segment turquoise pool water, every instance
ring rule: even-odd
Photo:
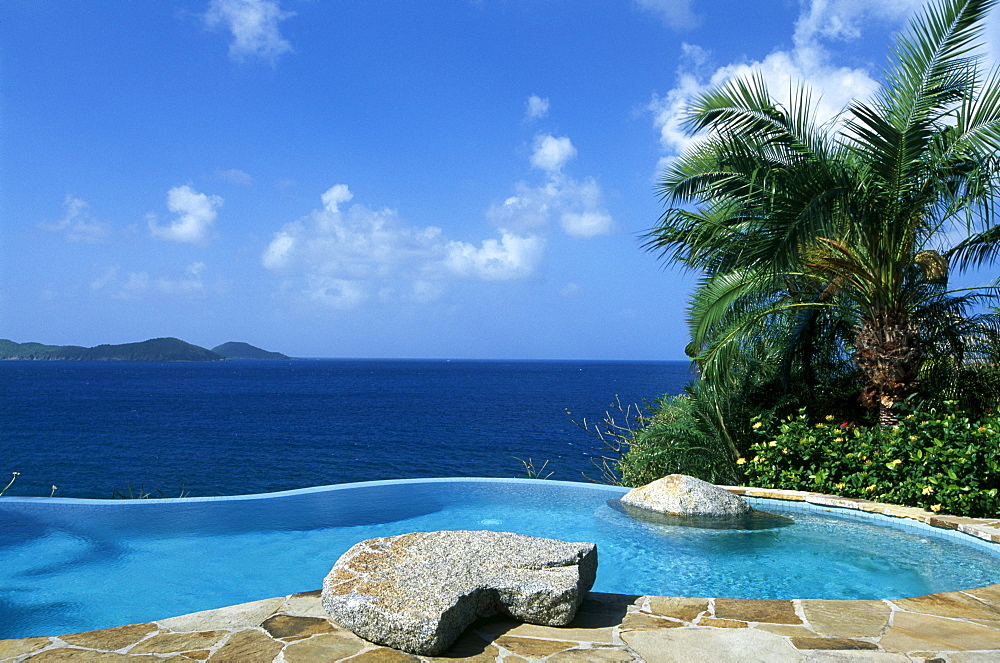
[[[985,585],[1000,581],[1000,548],[969,537],[880,516],[830,513],[814,506],[750,499],[757,508],[789,517],[791,526],[751,530],[706,529],[642,523],[607,505],[626,491],[615,487],[551,481],[488,479],[418,479],[347,484],[264,495],[191,499],[119,501],[0,497],[0,638],[51,635],[139,622],[318,588],[332,564],[351,545],[366,538],[440,529],[488,529],[598,544],[599,566],[595,591],[683,596],[856,599],[897,598]]]

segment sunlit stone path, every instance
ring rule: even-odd
[[[39,637],[0,641],[0,661],[180,661],[309,663],[319,661],[563,661],[567,662],[696,661],[803,661],[814,660],[986,662],[1000,660],[1000,585],[894,601],[775,600],[642,597],[592,593],[568,627],[540,627],[497,618],[478,622],[442,657],[420,657],[371,644],[330,622],[322,609],[318,591],[275,598],[148,623],[53,637]]]

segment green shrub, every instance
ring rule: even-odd
[[[687,474],[713,483],[731,484],[740,482],[740,475],[735,464],[736,455],[730,444],[719,414],[710,407],[703,394],[690,393],[677,396],[666,396],[653,406],[624,405],[617,399],[602,421],[594,422],[572,420],[576,425],[600,443],[596,450],[602,454],[591,459],[600,475],[597,479],[584,474],[588,480],[625,486],[640,486],[672,473]]]
[[[680,473],[718,484],[736,484],[739,478],[734,455],[726,438],[726,432],[707,409],[705,400],[696,394],[684,394],[677,396],[664,398],[651,415],[643,420],[641,428],[636,430],[628,445],[628,452],[616,464],[624,485],[641,486],[669,474]]]
[[[955,402],[950,401],[937,408],[905,409],[898,426],[887,428],[857,426],[828,415],[817,421],[811,421],[804,408],[783,420],[766,423],[758,419],[752,424],[759,436],[745,457],[738,460],[750,485],[828,493],[925,508],[932,511],[977,517],[996,516],[1000,510],[1000,415],[994,412],[974,421],[957,409]]]

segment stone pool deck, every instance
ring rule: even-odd
[[[665,662],[738,661],[913,661],[969,663],[1000,660],[1000,584],[899,600],[783,600],[636,596],[590,593],[573,623],[566,627],[541,627],[498,618],[477,621],[443,657],[419,657],[371,644],[330,622],[321,606],[318,590],[145,623],[61,636],[0,640],[0,662],[109,661],[201,661],[245,663],[447,661]],[[740,494],[882,513],[956,530],[1000,544],[1000,520],[956,518],[905,507],[795,491],[729,488]]]

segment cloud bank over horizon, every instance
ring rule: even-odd
[[[353,308],[368,300],[417,302],[436,298],[444,292],[444,282],[457,279],[504,281],[529,278],[540,263],[545,240],[533,235],[522,236],[502,231],[499,239],[484,239],[479,245],[447,239],[438,226],[414,226],[406,223],[395,210],[356,204],[340,209],[354,198],[347,185],[336,184],[321,195],[323,206],[297,221],[285,225],[275,234],[261,257],[261,265],[284,278],[287,287],[299,291],[309,299],[339,309]]]
[[[603,206],[601,189],[593,177],[580,181],[566,175],[562,169],[578,154],[569,137],[537,134],[529,160],[532,167],[544,174],[546,181],[536,187],[520,181],[515,187],[515,195],[485,211],[485,217],[495,225],[498,236],[474,242],[449,239],[439,225],[416,226],[408,223],[392,208],[373,208],[359,203],[345,207],[354,197],[347,184],[335,184],[320,196],[323,207],[277,230],[261,257],[262,266],[281,277],[286,287],[313,301],[338,309],[351,309],[367,301],[427,302],[443,296],[448,281],[465,280],[489,282],[518,281],[533,278],[543,264],[548,234],[555,221],[566,235],[583,240],[612,232],[613,219]],[[527,105],[548,112],[549,106],[533,94]]]

